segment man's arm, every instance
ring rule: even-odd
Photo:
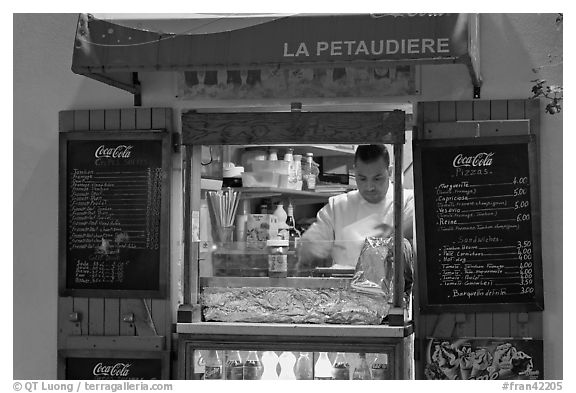
[[[312,224],[308,230],[303,233],[298,249],[298,270],[309,270],[315,266],[317,261],[330,258],[332,249],[334,242],[334,225],[332,199],[318,212],[316,222]]]

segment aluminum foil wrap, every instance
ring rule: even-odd
[[[205,321],[236,322],[289,323],[310,323],[321,324],[326,323],[368,325],[380,324],[383,318],[388,314],[389,304],[373,297],[348,289],[319,289],[275,287],[245,287],[241,288],[205,287],[201,295],[201,302]]]

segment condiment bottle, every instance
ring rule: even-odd
[[[365,353],[359,353],[360,362],[359,364],[354,370],[352,379],[357,380],[368,380],[372,379],[371,377],[370,368],[367,361]]]
[[[332,369],[332,375],[335,380],[350,380],[350,366],[343,352],[338,352],[334,361]]]
[[[320,352],[320,355],[315,365],[314,372],[314,380],[330,380],[334,379],[332,375],[332,365],[327,355],[327,352]]]
[[[309,190],[316,190],[316,183],[319,172],[317,165],[313,162],[313,153],[306,153],[306,161],[302,170],[302,175],[304,182],[305,188]]]
[[[298,154],[293,156],[293,160],[295,165],[296,179],[296,190],[301,190],[302,188],[302,161],[301,163],[302,157],[303,156]]]
[[[219,356],[218,351],[214,350],[209,350],[205,358],[205,368],[204,379],[208,380],[209,379],[223,379],[222,368],[222,361]]]
[[[376,357],[371,366],[371,376],[373,380],[385,380],[390,379],[389,372],[388,355],[385,353],[378,353]]]
[[[283,203],[278,203],[276,208],[273,213],[277,218],[278,226],[278,237],[283,240],[289,240],[289,232],[288,227],[286,224],[287,218],[287,214],[283,207]]]
[[[243,380],[243,365],[240,353],[238,350],[235,350],[230,353],[226,362],[226,371],[225,375],[227,380]]]
[[[268,160],[273,161],[277,161],[278,159],[277,153],[277,149],[270,149],[269,151]]]
[[[261,379],[262,368],[262,364],[260,360],[256,351],[249,351],[248,356],[244,364],[244,371],[243,369],[244,380],[257,380]]]
[[[296,362],[295,371],[295,375],[296,379],[301,380],[313,380],[313,368],[312,361],[309,356],[309,352],[300,352],[298,359]]]
[[[295,189],[297,180],[296,165],[293,158],[293,150],[295,149],[289,148],[285,154],[283,158],[283,161],[288,162],[288,188],[291,189]]]
[[[268,267],[269,277],[274,277],[278,278],[283,277],[287,277],[287,253],[289,244],[288,240],[277,239],[275,240],[267,240],[268,252]]]

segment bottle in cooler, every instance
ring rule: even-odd
[[[368,380],[372,379],[371,376],[370,368],[367,361],[365,353],[359,353],[359,357],[360,361],[356,368],[354,370],[352,379],[357,380]]]
[[[236,350],[229,353],[226,363],[226,371],[225,375],[227,380],[243,380],[243,364],[239,350]]]
[[[295,369],[295,375],[296,379],[301,380],[313,380],[313,364],[308,352],[300,352],[299,356],[296,362]]]
[[[250,351],[244,364],[244,371],[243,369],[244,380],[257,380],[261,379],[262,371],[263,367],[261,362],[258,356],[257,351]]]
[[[204,379],[208,380],[209,379],[223,379],[222,367],[223,365],[222,361],[217,350],[209,350],[204,361],[205,362],[205,366]]]
[[[278,361],[278,357],[275,352],[271,351],[265,351],[262,355],[262,361],[261,359],[263,370],[261,379],[266,380],[274,380],[278,379],[277,369]]]
[[[350,380],[350,366],[348,362],[344,353],[342,352],[338,352],[334,361],[332,369],[332,375],[335,380]]]
[[[390,379],[389,370],[388,355],[385,353],[378,353],[376,359],[372,362],[371,369],[371,375],[372,379],[377,380],[385,380]]]
[[[327,352],[320,352],[319,357],[315,365],[314,372],[314,380],[330,380],[334,379],[332,375],[332,365],[328,357]]]

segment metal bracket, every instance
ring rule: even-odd
[[[134,323],[134,314],[132,313],[127,313],[122,315],[122,321],[126,323]]]
[[[77,312],[73,312],[68,315],[69,322],[80,322],[81,320],[81,314]]]

